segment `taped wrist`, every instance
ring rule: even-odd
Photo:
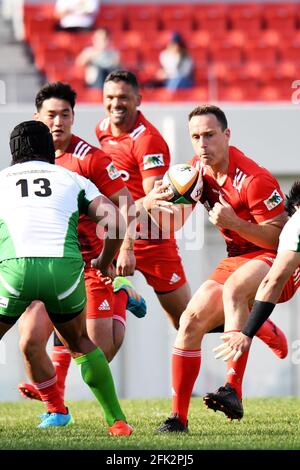
[[[255,299],[252,309],[245,325],[242,331],[243,334],[251,338],[253,338],[264,322],[268,319],[272,312],[275,307],[274,303],[256,300]]]

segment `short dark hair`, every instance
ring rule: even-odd
[[[137,91],[139,90],[139,84],[138,82],[135,74],[129,71],[125,70],[116,70],[112,72],[105,78],[104,84],[111,81],[116,82],[122,81],[130,85]]]
[[[12,165],[34,160],[40,160],[55,164],[55,150],[52,135],[49,128],[43,122],[32,120],[22,122],[15,127],[11,133],[10,138],[10,148],[12,156]]]
[[[58,81],[56,82],[48,83],[43,86],[36,95],[35,102],[36,107],[37,111],[40,111],[44,101],[51,98],[55,98],[63,100],[68,102],[73,110],[75,105],[76,99],[76,93],[69,84]]]
[[[285,203],[285,207],[290,217],[296,211],[295,206],[300,206],[300,180],[296,180],[292,186],[288,195],[286,195]]]
[[[191,117],[197,116],[211,114],[215,115],[223,131],[228,128],[228,124],[227,119],[225,113],[218,107],[214,105],[207,104],[203,104],[205,105],[198,106],[191,111],[189,115],[189,121],[193,118]]]

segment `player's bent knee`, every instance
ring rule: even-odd
[[[21,352],[29,359],[33,357],[38,355],[45,346],[42,342],[39,341],[37,337],[31,337],[25,336],[20,338],[19,345]]]
[[[187,309],[183,313],[180,319],[180,330],[183,335],[187,338],[201,338],[205,332],[205,324],[203,320],[197,315],[197,313],[191,310]]]

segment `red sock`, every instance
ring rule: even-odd
[[[61,394],[62,398],[64,397],[65,387],[65,383],[71,359],[71,355],[67,348],[63,346],[55,346],[53,347],[51,359],[56,370],[57,380],[57,385],[58,389]]]
[[[42,401],[47,405],[48,412],[53,413],[61,413],[66,414],[67,412],[63,399],[59,391],[57,384],[57,377],[56,375],[47,381],[39,383],[35,382],[34,385],[38,390],[40,394]]]
[[[115,293],[114,304],[113,319],[116,320],[120,321],[125,327],[126,325],[126,309],[128,300],[128,296],[125,290],[122,289]]]
[[[227,362],[227,376],[226,383],[230,384],[236,391],[239,399],[242,399],[242,384],[243,378],[247,363],[249,351],[245,351],[236,362],[231,357]],[[241,330],[233,330],[224,332],[224,334],[229,333],[232,331],[236,332]]]
[[[180,421],[186,426],[189,405],[191,396],[195,382],[199,373],[201,361],[201,350],[185,350],[174,347],[173,349],[172,362],[172,391],[173,395],[172,402],[172,413],[178,414]]]

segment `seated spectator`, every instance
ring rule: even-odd
[[[103,28],[99,28],[94,33],[92,39],[92,45],[82,50],[76,60],[76,65],[81,66],[85,68],[85,80],[87,85],[94,88],[102,88],[105,79],[108,74],[114,70],[120,67],[120,54],[110,43],[109,31]]]
[[[91,31],[94,27],[95,20],[100,8],[100,0],[56,0],[55,10],[55,14],[58,21],[57,29],[75,32],[76,31]]]
[[[159,60],[162,68],[157,72],[157,77],[165,87],[171,90],[175,90],[185,88],[189,88],[193,86],[193,69],[194,65],[191,57],[189,54],[184,41],[180,34],[174,31],[165,49],[160,53]]]

